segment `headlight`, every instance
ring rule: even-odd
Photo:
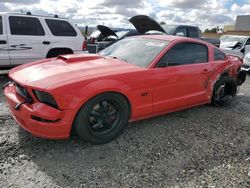
[[[53,107],[58,109],[58,106],[54,98],[49,93],[41,91],[35,90],[33,90],[36,97],[39,101]]]

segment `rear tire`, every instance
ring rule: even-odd
[[[129,115],[129,105],[125,97],[119,94],[113,93],[106,93],[97,96],[89,100],[80,110],[77,115],[73,126],[77,135],[78,135],[83,139],[94,144],[103,144],[108,142],[112,140],[119,135],[128,123]]]
[[[215,83],[214,87],[212,100],[212,104],[216,106],[226,106],[230,104],[236,95],[237,91],[237,85],[235,79],[232,78],[228,76],[223,76]]]

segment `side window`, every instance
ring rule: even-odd
[[[246,43],[245,45],[250,45],[250,38],[249,38]]]
[[[215,61],[224,60],[226,59],[226,55],[218,49],[216,48],[214,48],[214,59]]]
[[[10,30],[12,35],[23,35],[40,36],[44,36],[45,34],[44,30],[39,20],[39,19],[32,17],[26,17],[14,16],[10,16],[9,18]]]
[[[194,38],[198,38],[199,37],[198,34],[198,29],[194,27],[188,27],[188,37]]]
[[[3,27],[2,16],[0,16],[0,35],[3,34]]]
[[[49,28],[54,36],[77,36],[77,34],[73,27],[66,21],[61,20],[49,19],[45,19],[46,22]]]
[[[184,27],[178,27],[176,31],[176,34],[175,35],[186,37],[187,35],[186,28]]]
[[[173,66],[191,64],[204,63],[208,62],[208,50],[206,46],[201,44],[191,43],[179,43],[172,47],[164,56],[160,61],[157,67]]]

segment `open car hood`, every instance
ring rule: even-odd
[[[115,32],[110,29],[109,27],[102,25],[97,25],[97,29],[101,32],[104,37],[113,36],[114,36],[118,37]]]
[[[129,21],[132,23],[139,33],[145,33],[152,30],[159,31],[165,33],[165,31],[161,26],[160,24],[150,17],[145,15],[139,15],[132,17]]]

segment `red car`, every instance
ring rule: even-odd
[[[107,142],[113,139],[119,134],[129,121],[133,121],[209,103],[219,104],[236,95],[237,85],[244,83],[245,75],[240,71],[242,62],[239,58],[226,55],[213,45],[194,39],[160,35],[130,37],[115,43],[98,54],[66,55],[51,59],[46,59],[14,68],[10,71],[9,76],[12,81],[5,85],[4,92],[12,115],[23,128],[34,135],[42,137],[57,139],[68,138],[72,130],[87,141],[98,144]]]

